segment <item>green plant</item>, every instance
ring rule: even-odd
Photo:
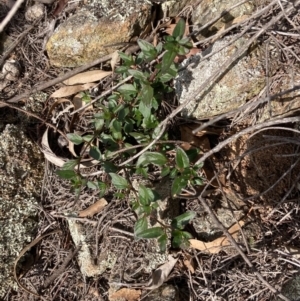
[[[166,36],[164,43],[160,43],[155,47],[146,41],[138,40],[141,51],[137,57],[120,52],[119,55],[123,62],[115,71],[120,77],[120,81],[128,76],[132,77],[129,83],[125,83],[107,97],[101,99],[96,105],[98,110],[93,119],[93,134],[81,136],[72,132],[66,136],[76,145],[83,145],[81,154],[88,152],[91,157],[98,162],[102,170],[110,176],[110,182],[94,181],[88,181],[81,175],[79,167],[83,155],[73,160],[69,160],[57,173],[62,178],[71,180],[75,192],[78,196],[82,188],[99,189],[101,197],[105,194],[108,188],[112,186],[116,189],[115,196],[120,198],[132,192],[135,196],[135,201],[132,202],[132,208],[137,213],[138,219],[135,225],[134,231],[136,238],[157,238],[161,249],[165,250],[168,241],[168,237],[172,237],[172,242],[175,247],[186,247],[191,236],[188,232],[184,232],[184,227],[194,216],[194,212],[187,212],[173,219],[171,225],[160,224],[160,226],[149,228],[148,218],[157,207],[157,193],[152,189],[142,185],[136,190],[132,185],[130,179],[135,174],[147,179],[149,171],[156,169],[162,178],[168,176],[173,180],[171,191],[173,197],[179,195],[184,188],[190,185],[202,185],[202,179],[197,173],[201,166],[191,166],[192,152],[187,152],[169,141],[167,133],[160,134],[161,128],[159,126],[161,117],[160,110],[162,101],[166,94],[173,92],[169,82],[177,75],[177,67],[174,60],[177,55],[187,54],[192,45],[188,38],[184,37],[185,22],[180,20],[174,30],[172,36]],[[148,145],[156,139],[160,135],[161,139],[155,143],[149,151],[144,151],[133,164],[125,164],[126,160],[136,153],[138,149]],[[175,152],[175,158],[167,154],[172,150]],[[90,99],[86,95],[85,100]]]

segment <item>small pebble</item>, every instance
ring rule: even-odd
[[[45,11],[44,7],[45,8],[44,4],[40,3],[35,3],[34,5],[28,8],[25,14],[25,17],[27,21],[34,22],[34,21],[39,19],[43,17]]]
[[[13,60],[8,60],[10,61],[5,62],[4,66],[3,64],[2,72],[4,76],[5,80],[14,81],[15,81],[19,78],[20,74],[20,65],[17,61]]]

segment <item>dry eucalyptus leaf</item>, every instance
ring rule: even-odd
[[[43,135],[42,140],[42,153],[43,151],[45,157],[48,161],[52,163],[56,166],[61,167],[65,164],[64,163],[68,161],[68,159],[62,158],[57,156],[51,149],[49,145],[48,136],[48,128],[47,128]],[[100,162],[96,160],[86,159],[88,160],[82,160],[80,165],[79,166],[80,169],[91,167],[96,165]],[[75,153],[76,157],[78,156]],[[71,142],[69,141],[68,141],[69,143]]]
[[[146,288],[149,290],[151,290],[159,288],[167,279],[175,265],[178,259],[173,258],[170,254],[168,257],[168,262],[167,262],[155,270],[152,275],[152,280],[149,287]]]
[[[102,79],[106,77],[112,73],[111,71],[95,70],[91,70],[93,71],[89,71],[81,73],[80,73],[64,81],[63,83],[67,85],[83,84],[90,83],[101,80]]]
[[[42,143],[42,152],[43,152],[46,159],[50,162],[54,164],[55,166],[62,167],[65,162],[65,160],[55,155],[52,151],[49,145],[48,138],[48,128],[47,128],[43,135],[41,145]]]
[[[90,83],[85,83],[87,84],[72,86],[66,86],[59,89],[53,93],[50,97],[57,98],[70,96],[79,92],[87,90],[93,87],[96,84]]]
[[[84,218],[82,217],[87,217],[87,216],[91,217],[96,214],[102,211],[103,208],[108,204],[106,200],[107,199],[101,198],[93,204],[87,208],[79,212],[78,216]]]
[[[222,250],[222,247],[231,245],[230,241],[228,240],[226,236],[221,236],[223,237],[218,238],[211,242],[206,243],[199,240],[194,239],[190,239],[189,241],[190,243],[190,247],[194,248],[201,251],[207,252],[212,254],[216,254]],[[246,223],[242,220],[238,221],[239,225],[237,223],[232,226],[228,231],[233,237],[236,240],[237,236],[239,230],[239,226],[241,227]]]
[[[186,258],[183,262],[186,268],[193,274],[195,273],[195,264],[193,260],[192,256],[191,256],[188,254],[186,254]]]
[[[128,301],[138,301],[141,295],[141,290],[132,289],[128,288],[123,288],[110,295],[109,300],[112,301],[117,301],[121,300]]]
[[[115,67],[120,59],[118,51],[115,51],[112,55],[112,57],[110,63],[112,70],[113,72],[115,69]]]

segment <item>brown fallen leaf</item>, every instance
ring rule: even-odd
[[[122,288],[109,296],[109,300],[112,301],[119,301],[120,299],[125,301],[138,301],[141,295],[141,290],[132,289],[128,288]]]
[[[87,216],[91,217],[96,214],[102,211],[103,208],[108,204],[106,200],[103,198],[101,198],[93,204],[91,205],[87,208],[79,212],[78,216],[84,218],[82,217],[87,217]]]
[[[180,146],[185,150],[188,150],[194,146],[199,148],[203,153],[207,152],[211,149],[209,141],[204,132],[202,136],[197,136],[192,133],[192,131],[198,126],[195,124],[185,124],[180,126],[181,138],[181,140],[186,142],[185,144]],[[201,154],[199,154],[199,159],[201,156]],[[198,161],[198,158],[194,159]]]
[[[168,257],[168,262],[162,265],[154,271],[152,275],[152,279],[150,283],[149,284],[150,286],[145,289],[151,290],[159,288],[167,279],[176,263],[178,259],[179,258],[173,258],[170,254]]]
[[[83,72],[76,75],[68,79],[63,82],[66,85],[70,85],[83,84],[90,83],[101,80],[102,79],[108,76],[113,72],[109,71],[97,70],[92,70],[92,71]]]
[[[91,88],[96,85],[93,83],[85,83],[87,84],[72,86],[68,86],[62,87],[53,93],[50,97],[57,98],[66,97],[77,93],[83,91],[87,90]]]
[[[186,268],[193,274],[195,273],[195,264],[193,259],[191,255],[187,254],[185,255],[186,259],[183,262]]]
[[[187,54],[183,55],[177,55],[174,60],[175,63],[179,63],[184,62],[182,61],[192,56],[201,51],[201,50],[195,47],[193,48],[190,49],[190,50]]]
[[[190,239],[189,241],[190,243],[190,247],[194,248],[201,251],[207,252],[212,254],[216,254],[222,250],[222,247],[231,245],[230,241],[225,236],[221,236],[223,237],[218,238],[211,242],[206,243],[202,241],[194,239]],[[237,223],[232,226],[228,231],[233,237],[235,239],[237,239],[237,237],[239,229],[239,225],[241,227],[246,223],[242,220]]]
[[[112,57],[110,63],[112,70],[113,71],[114,71],[116,66],[120,59],[119,53],[120,52],[116,51],[112,54]]]

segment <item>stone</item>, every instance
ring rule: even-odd
[[[10,125],[8,124],[0,134],[0,237],[0,266],[1,270],[0,277],[0,300],[10,288],[17,289],[17,285],[14,280],[13,275],[13,268],[14,262],[22,249],[27,244],[33,239],[35,231],[37,227],[37,201],[42,184],[43,174],[43,165],[44,159],[37,145],[28,139],[20,126]]]
[[[142,299],[145,301],[179,301],[179,296],[178,291],[173,285],[163,284],[162,286],[157,289],[156,289],[151,292],[147,296]]]
[[[183,67],[175,81],[175,90],[180,103],[183,103],[193,95],[194,99],[182,112],[183,116],[199,119],[207,119],[214,116],[229,112],[244,104],[258,94],[262,90],[265,85],[265,76],[263,64],[261,60],[262,56],[259,46],[255,46],[245,54],[226,70],[223,76],[213,83],[208,83],[208,87],[204,91],[200,91],[200,96],[195,94],[199,86],[203,84],[213,73],[239,49],[244,45],[247,39],[243,37],[238,39],[230,45],[225,46],[236,37],[232,35],[217,41],[205,50],[184,61],[181,66]],[[213,52],[214,54],[209,58],[205,60],[205,56]]]
[[[33,22],[43,17],[43,16],[45,12],[45,8],[44,4],[40,3],[35,3],[34,5],[28,8],[27,9],[25,13],[25,19],[28,21]]]
[[[220,15],[223,11],[229,9],[237,3],[235,0],[202,0],[193,10],[192,15],[193,31],[197,31],[201,27]],[[225,26],[230,25],[231,21],[232,21],[236,18],[244,16],[251,15],[255,7],[252,1],[248,1],[231,10],[216,22],[209,27],[196,34],[196,37],[200,40],[212,35]]]
[[[75,67],[83,65],[113,52],[117,50],[116,46],[122,47],[122,43],[128,43],[130,39],[139,35],[150,21],[151,15],[151,6],[143,2],[135,5],[133,10],[129,5],[125,15],[121,15],[122,10],[118,10],[118,5],[111,9],[110,13],[106,10],[107,15],[102,16],[94,12],[103,10],[104,3],[88,3],[87,8],[81,10],[69,18],[65,23],[61,24],[50,38],[46,46],[47,53],[51,64],[58,67]],[[129,3],[125,2],[121,5],[128,5]],[[94,9],[88,10],[88,7],[94,7]]]
[[[20,74],[20,70],[21,68],[19,62],[15,60],[9,60],[5,62],[2,68],[2,73],[5,81],[6,80],[11,81],[15,81],[19,78]]]
[[[292,300],[299,300],[300,296],[300,276],[298,275],[297,275],[293,277],[293,278],[283,285],[283,287],[281,293],[288,298]],[[282,299],[278,298],[277,298],[278,301]]]

